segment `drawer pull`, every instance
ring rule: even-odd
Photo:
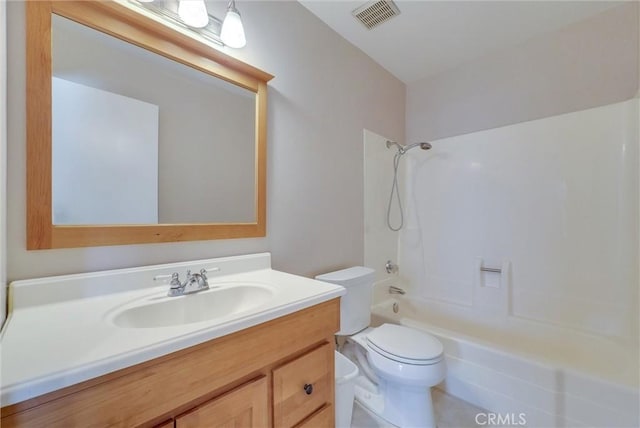
[[[304,390],[307,395],[311,395],[313,391],[313,385],[311,384],[305,384],[304,386]]]

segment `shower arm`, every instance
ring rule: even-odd
[[[427,142],[418,142],[407,145],[402,145],[394,141],[386,140],[386,148],[390,148],[395,145],[400,155],[404,155],[408,151],[415,147],[419,147],[423,150],[428,150],[432,148],[431,144]]]
[[[403,149],[403,146],[398,143],[394,141],[387,140],[386,142],[386,146],[387,148],[391,148],[392,146],[396,146],[399,151]]]

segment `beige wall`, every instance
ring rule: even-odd
[[[264,251],[272,252],[274,268],[305,275],[310,275],[363,262],[363,127],[403,142],[404,138],[405,88],[403,84],[331,30],[296,2],[243,2],[241,10],[247,33],[248,45],[234,55],[277,76],[269,83],[268,156],[268,225],[266,238],[182,243],[35,251],[25,251],[25,181],[24,14],[22,3],[8,2],[9,59],[9,98],[8,237],[8,280],[60,274]]]
[[[559,31],[538,37],[512,48],[502,50],[469,62],[457,68],[407,86],[407,136],[409,140],[430,140],[473,132],[618,102],[634,97],[639,88],[638,2],[631,2],[569,26]]]
[[[0,95],[0,126],[0,326],[4,322],[5,316],[6,294],[6,188],[6,171],[7,167],[6,158],[6,102],[5,98],[6,90],[6,2],[0,2]]]

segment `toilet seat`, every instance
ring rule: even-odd
[[[443,359],[443,345],[434,337],[421,331],[404,326],[392,324],[383,324],[372,331],[367,336],[367,344],[370,350],[382,356],[399,363],[420,366],[436,364]]]

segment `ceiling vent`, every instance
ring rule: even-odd
[[[400,14],[400,10],[394,2],[390,0],[373,0],[352,11],[352,15],[362,23],[369,30],[375,27]]]

